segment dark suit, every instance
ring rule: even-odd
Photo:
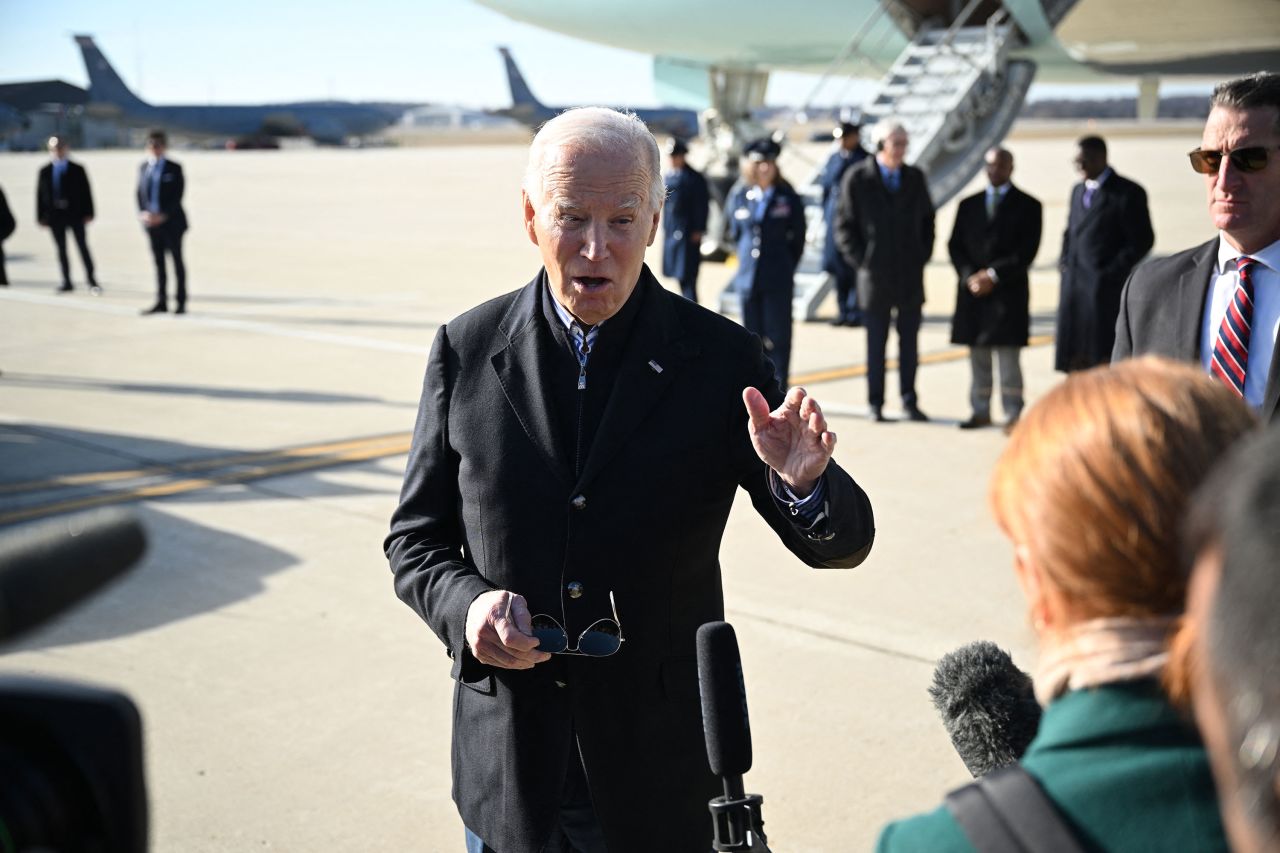
[[[1121,290],[1131,270],[1150,251],[1154,240],[1145,191],[1136,183],[1112,171],[1096,192],[1088,209],[1082,204],[1086,185],[1077,183],[1072,192],[1068,221],[1060,257],[1061,278],[1057,325],[1055,369],[1061,371],[1080,370],[1107,363],[1114,344],[1115,321],[1119,308]]]
[[[806,224],[803,201],[788,182],[779,179],[774,184],[767,203],[761,208],[761,189],[741,184],[725,204],[730,225],[730,238],[735,241],[738,265],[733,285],[741,300],[743,326],[764,338],[767,354],[774,365],[778,381],[785,391],[788,382],[792,332],[792,302],[794,294],[794,276],[804,251]]]
[[[167,300],[166,252],[172,259],[176,283],[175,301],[179,307],[184,306],[187,298],[185,266],[182,253],[182,240],[188,224],[182,202],[185,185],[182,168],[179,164],[167,158],[163,160],[158,189],[154,186],[148,162],[144,162],[140,168],[136,196],[138,210],[158,212],[167,218],[160,224],[146,229],[157,272],[157,305],[165,305]]]
[[[683,296],[697,302],[696,283],[701,259],[700,242],[693,240],[691,235],[706,232],[710,196],[706,179],[698,172],[686,164],[682,169],[669,171],[664,178],[666,196],[662,218],[664,230],[663,255],[663,275],[679,280]]]
[[[1197,364],[1201,363],[1201,339],[1206,301],[1217,258],[1219,238],[1214,238],[1201,246],[1141,264],[1134,271],[1124,288],[1119,307],[1112,361],[1145,354],[1160,355]],[[1280,345],[1273,350],[1260,416],[1265,420],[1280,423]]]
[[[3,243],[14,231],[16,227],[16,221],[8,205],[2,190],[0,190],[0,286],[7,286],[8,282],[3,249]]]
[[[1228,851],[1207,756],[1196,731],[1171,707],[1155,681],[1136,681],[1071,692],[1053,701],[1045,710],[1038,732],[1019,763],[1036,779],[1085,851],[1192,851],[1208,853]],[[974,849],[945,806],[935,811],[892,823],[884,829],[876,846],[877,853],[973,853]]]
[[[959,279],[951,339],[953,343],[984,347],[1026,347],[1029,333],[1029,289],[1028,270],[1038,251],[1042,227],[1042,206],[1040,202],[1011,184],[990,219],[986,214],[986,191],[966,197],[959,205],[948,249]],[[971,275],[985,269],[994,269],[997,281],[995,289],[984,297],[972,295],[965,283]]]
[[[875,157],[869,157],[845,172],[837,215],[837,244],[846,262],[857,271],[857,297],[868,331],[868,378],[870,403],[877,408],[884,403],[885,350],[892,311],[896,310],[900,355],[900,389],[904,405],[916,405],[914,380],[917,363],[917,339],[924,300],[923,269],[932,254],[935,233],[933,205],[924,174],[915,167],[902,165],[897,192],[892,192],[885,186]]]
[[[93,260],[87,244],[86,219],[94,217],[94,205],[86,170],[77,163],[68,161],[56,188],[53,175],[54,165],[50,162],[40,170],[37,183],[37,220],[50,229],[57,248],[63,287],[70,288],[70,273],[65,231],[70,229],[75,239],[90,285],[96,285]]]
[[[489,301],[439,329],[432,348],[402,494],[386,544],[398,595],[426,620],[454,662],[453,795],[466,825],[500,853],[536,853],[556,822],[567,762],[580,751],[598,817],[611,853],[706,853],[711,837],[706,801],[720,791],[706,761],[695,662],[695,631],[724,614],[718,552],[730,508],[739,485],[788,548],[810,566],[851,567],[865,559],[874,530],[866,494],[833,462],[827,469],[832,538],[811,537],[792,524],[769,492],[765,468],[749,442],[740,389],[754,384],[775,407],[781,398],[757,339],[737,325],[662,288],[646,267],[630,301],[603,326],[591,356],[585,397],[575,397],[576,364],[552,310],[544,271],[524,288]],[[617,654],[603,659],[558,655],[526,672],[487,667],[474,660],[463,641],[467,608],[478,595],[499,587],[525,596],[531,612],[555,615],[575,639],[591,622],[610,615],[609,592],[613,591],[625,641]],[[589,432],[579,456],[573,430]],[[581,585],[579,598],[565,592],[574,580]]]

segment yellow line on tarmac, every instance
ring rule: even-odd
[[[867,372],[867,366],[862,364],[816,371],[791,376],[789,380],[791,385],[807,385],[865,376]],[[967,359],[968,355],[968,347],[954,347],[947,350],[924,354],[918,360],[921,365],[943,363]],[[1042,346],[1053,342],[1054,335],[1039,335],[1029,338],[1028,346]],[[886,369],[898,369],[898,359],[886,359]]]
[[[230,471],[216,472],[206,477],[181,479],[20,509],[0,514],[0,525],[7,524],[96,507],[187,493],[215,486],[247,482],[285,474],[331,467],[336,465],[401,455],[409,451],[411,433],[392,434],[264,453],[246,454],[189,464],[211,469],[219,460],[223,467],[244,465],[247,459],[274,459],[279,461]],[[158,469],[162,473],[177,473],[181,466],[176,465],[166,469]],[[157,469],[138,469],[149,472]]]

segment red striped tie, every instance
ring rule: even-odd
[[[1250,272],[1255,260],[1247,256],[1236,259],[1239,282],[1219,328],[1209,371],[1243,397],[1248,358],[1251,326],[1253,317],[1253,289]]]

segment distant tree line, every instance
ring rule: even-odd
[[[1107,119],[1126,119],[1137,118],[1137,99],[1132,97],[1099,99],[1067,99],[1063,98],[1041,99],[1025,103],[1020,112],[1020,118],[1055,119],[1073,119],[1084,118]],[[1159,118],[1170,118],[1205,119],[1209,112],[1209,98],[1205,95],[1184,95],[1161,98],[1156,112]]]

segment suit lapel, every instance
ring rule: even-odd
[[[551,405],[552,394],[548,387],[550,371],[542,368],[552,363],[554,342],[543,327],[541,312],[541,291],[545,286],[545,274],[541,273],[520,292],[507,314],[499,324],[504,345],[491,356],[491,363],[508,402],[539,455],[555,475],[567,486],[572,485],[572,468],[562,454],[562,447]]]
[[[1191,262],[1179,276],[1175,297],[1178,307],[1178,339],[1182,344],[1182,350],[1176,354],[1179,358],[1199,364],[1204,312],[1209,290],[1210,281],[1214,271],[1218,242],[1216,238],[1199,247],[1191,257]]]
[[[587,457],[576,489],[582,489],[596,477],[628,441],[682,369],[685,361],[697,354],[697,348],[682,339],[682,331],[671,304],[671,298],[645,266],[638,287],[644,288],[642,304],[619,365],[615,383]]]

